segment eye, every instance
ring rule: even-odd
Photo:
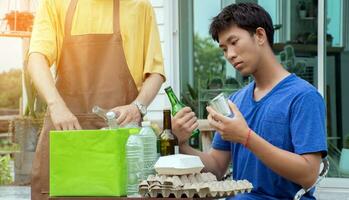
[[[237,40],[233,40],[231,43],[231,45],[237,45],[235,44],[239,41]]]

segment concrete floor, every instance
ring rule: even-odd
[[[0,200],[30,200],[30,187],[26,186],[1,186],[0,189]],[[349,193],[348,191],[344,192],[344,191],[327,190],[319,188],[316,194],[317,199],[320,200],[349,200]]]
[[[0,186],[0,200],[30,200],[30,186]],[[348,190],[328,188],[324,188],[318,187],[315,195],[318,200],[349,200],[349,192]],[[10,166],[12,177],[14,174],[14,163],[12,162],[11,161]]]
[[[30,200],[30,187],[26,186],[8,186],[10,187],[5,186],[1,186],[0,189],[0,200]]]

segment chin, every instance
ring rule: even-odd
[[[241,69],[243,70],[239,71],[240,74],[245,77],[250,75],[253,74],[249,71],[245,69]]]

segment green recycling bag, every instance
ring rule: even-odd
[[[139,129],[131,129],[101,130],[85,130],[63,131],[50,131],[50,196],[125,196],[127,187],[126,158],[126,144],[129,134],[139,132]]]

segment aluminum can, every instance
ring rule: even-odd
[[[225,97],[224,93],[220,93],[219,95],[212,99],[209,103],[212,108],[219,113],[225,116],[229,117],[233,117],[233,114],[230,109],[227,98]]]

